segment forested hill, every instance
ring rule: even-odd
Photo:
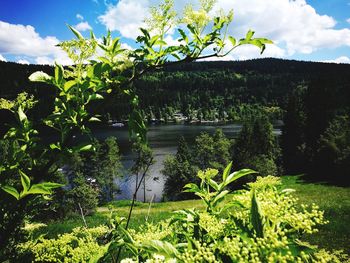
[[[255,71],[260,73],[277,74],[287,73],[294,74],[301,74],[307,77],[314,75],[316,76],[322,72],[329,72],[333,74],[346,74],[350,68],[350,64],[344,64],[326,63],[279,59],[273,58],[264,58],[260,59],[256,59],[241,61],[210,61],[195,63],[190,63],[173,66],[168,68],[166,71],[196,71],[219,70],[231,70],[240,73],[244,73],[248,71]]]
[[[235,111],[234,106],[245,104],[259,104],[271,106],[279,106],[285,109],[286,101],[286,95],[300,85],[307,86],[312,82],[333,84],[335,96],[349,96],[350,72],[350,64],[334,64],[265,58],[245,61],[228,61],[198,62],[167,67],[164,71],[151,72],[135,83],[145,115],[150,118],[160,118],[178,111],[188,115],[194,114],[201,115],[204,119],[221,118],[224,113]],[[49,66],[37,65],[23,65],[15,63],[0,61],[0,97],[11,98],[23,90],[40,98],[44,97],[48,99],[53,90],[40,83],[29,83],[28,76],[33,72],[39,70],[52,74],[53,68]],[[102,109],[103,113],[109,113],[112,118],[123,119],[129,111],[127,100],[123,98],[112,98],[104,103]],[[48,104],[47,100],[43,104],[40,112],[44,112]]]

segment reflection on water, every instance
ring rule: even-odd
[[[146,179],[146,185],[145,189],[146,195],[146,200],[161,201],[164,184],[164,177],[161,173],[163,166],[163,162],[167,155],[171,155],[176,153],[177,145],[179,139],[182,135],[189,144],[193,143],[196,136],[197,136],[202,132],[206,132],[213,134],[217,128],[222,129],[225,135],[229,138],[236,138],[242,126],[239,124],[232,124],[218,125],[220,124],[206,125],[202,124],[200,125],[172,124],[170,125],[153,125],[149,126],[147,136],[151,149],[152,147],[155,163],[151,166]],[[130,174],[130,169],[133,163],[134,156],[131,150],[131,144],[129,141],[127,128],[117,128],[112,127],[101,130],[96,130],[94,133],[98,139],[104,139],[111,136],[115,136],[117,138],[122,156],[122,163],[124,167],[124,178],[117,178],[115,181],[122,193],[117,195],[117,199],[131,199],[135,188],[136,176]],[[137,197],[139,200],[143,200],[144,192],[144,188],[142,184]],[[280,135],[280,129],[275,127],[274,132],[276,135]]]

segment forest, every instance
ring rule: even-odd
[[[133,50],[123,49],[120,38],[113,38],[110,32],[100,40],[91,33],[88,39],[73,27],[68,26],[74,37],[59,44],[74,63],[70,66],[26,65],[0,61],[0,245],[0,262],[328,262],[349,262],[349,229],[345,223],[350,219],[349,194],[350,150],[350,65],[264,58],[244,61],[201,61],[210,58],[221,58],[243,45],[251,45],[262,52],[274,42],[266,38],[256,38],[250,29],[241,40],[224,33],[234,17],[231,12],[213,17],[209,15],[215,1],[200,1],[199,11],[188,6],[181,20],[177,19],[171,0],[151,9],[150,28],[142,28],[136,40],[140,47]],[[164,160],[162,172],[165,179],[162,202],[158,203],[146,199],[146,179],[155,161],[155,154],[147,141],[147,125],[164,125],[178,122],[193,125],[208,123],[238,124],[242,127],[235,138],[228,138],[220,128],[213,133],[202,132],[191,142],[179,136],[176,153],[170,155]],[[118,139],[113,136],[100,141],[93,137],[95,128],[109,127],[113,123],[127,126],[134,159],[128,172],[134,179],[132,200],[115,200],[119,190],[116,179],[122,177],[123,168]],[[170,23],[175,25],[181,45],[168,44],[165,38]],[[274,123],[281,124],[281,135],[273,134]],[[143,190],[143,200],[137,200],[137,194]],[[228,40],[232,49],[224,49]],[[95,56],[98,48],[102,55]]]

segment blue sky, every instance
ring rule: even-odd
[[[121,36],[126,47],[135,47],[134,40],[137,35],[138,29],[142,24],[150,6],[159,3],[159,0],[61,0],[57,1],[43,0],[1,0],[0,5],[0,60],[11,61],[22,63],[51,64],[55,61],[65,64],[69,63],[68,58],[55,46],[58,42],[74,37],[65,25],[69,24],[74,26],[84,34],[88,33],[92,28],[98,38],[105,35],[108,28],[113,31],[113,36]],[[274,40],[275,45],[269,46],[263,56],[313,61],[320,61],[350,63],[350,0],[223,0],[218,0],[216,9],[221,8],[225,10],[234,9],[235,17],[229,32],[238,38],[242,37],[249,28],[256,31],[257,36],[263,36]],[[226,59],[247,59],[260,57],[259,52],[252,47],[242,47]],[[175,0],[175,9],[180,10],[188,3],[196,3],[196,1]],[[177,36],[169,34],[166,38],[170,44]]]

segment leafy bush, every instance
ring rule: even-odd
[[[340,250],[333,253],[319,249],[301,240],[304,234],[312,234],[317,232],[317,226],[327,223],[321,210],[315,205],[307,206],[299,204],[298,199],[293,195],[294,189],[282,189],[280,178],[272,176],[258,177],[256,181],[248,184],[246,190],[235,191],[231,195],[227,188],[230,184],[242,177],[255,172],[247,168],[230,174],[231,163],[224,171],[221,178],[217,178],[219,172],[213,168],[198,172],[197,176],[199,184],[190,183],[185,186],[187,192],[191,192],[200,197],[205,205],[205,210],[189,209],[176,211],[171,218],[156,224],[147,224],[142,226],[137,230],[126,230],[124,226],[125,219],[113,216],[109,223],[110,229],[103,227],[89,229],[81,228],[74,229],[72,233],[62,235],[55,239],[46,239],[41,237],[36,240],[21,244],[18,248],[22,254],[34,261],[47,262],[82,262],[90,260],[90,262],[116,262],[119,254],[119,248],[123,250],[121,254],[121,262],[252,262],[344,262],[350,258]],[[107,235],[112,239],[104,239]]]
[[[247,160],[246,165],[252,169],[253,169],[260,172],[258,173],[262,176],[272,175],[276,176],[278,173],[278,168],[274,160],[263,154],[259,155],[251,157],[251,159]]]
[[[98,196],[99,192],[92,186],[88,184],[83,176],[77,175],[74,179],[74,185],[71,189],[66,192],[65,196],[66,200],[64,201],[64,205],[67,213],[72,212],[81,213],[80,208],[84,215],[88,214],[92,212],[97,208],[98,202]]]
[[[344,185],[349,185],[350,163],[350,117],[347,115],[338,115],[330,122],[326,130],[320,137],[316,150],[313,156],[310,175],[316,176],[320,179],[325,179],[332,182],[340,183]]]
[[[73,229],[72,233],[69,233],[61,235],[56,239],[48,239],[41,237],[36,240],[29,241],[25,243],[20,244],[17,248],[22,255],[21,262],[87,262],[95,257],[99,252],[103,252],[103,244],[97,240],[103,239],[103,236],[108,232],[108,228],[103,226],[92,228],[89,229],[80,227]]]
[[[219,171],[223,171],[230,158],[230,149],[233,142],[226,137],[221,129],[217,129],[213,135],[204,132],[195,138],[195,144],[191,149],[182,136],[179,140],[178,147],[176,155],[167,158],[164,162],[164,168],[162,172],[166,178],[164,193],[164,197],[169,200],[177,200],[193,198],[193,194],[186,193],[182,192],[184,186],[188,183],[198,181],[195,175],[199,169],[204,169],[211,167],[218,169]]]
[[[231,164],[225,170],[219,184],[216,179],[218,171],[213,168],[198,172],[199,184],[186,184],[186,191],[192,192],[200,197],[205,204],[206,209],[202,211],[194,209],[176,211],[173,217],[156,225],[149,224],[143,227],[138,231],[126,231],[120,222],[114,232],[114,240],[109,249],[110,256],[117,252],[116,248],[123,247],[125,259],[120,262],[280,262],[340,262],[339,258],[346,259],[345,254],[334,255],[324,250],[319,250],[315,247],[301,240],[303,234],[311,234],[317,232],[317,226],[326,224],[323,214],[315,204],[310,207],[298,204],[298,199],[293,196],[293,189],[281,189],[281,182],[279,178],[271,176],[257,178],[256,182],[249,184],[247,190],[236,191],[231,196],[225,188],[241,177],[255,172],[246,168],[230,174]]]
[[[276,138],[273,133],[273,127],[266,115],[259,115],[257,116],[252,116],[245,121],[241,130],[232,148],[232,158],[239,169],[244,167],[248,167],[259,171],[259,175],[277,175],[278,165],[280,157],[280,149]],[[241,181],[245,182],[254,181],[254,176],[250,176]]]

